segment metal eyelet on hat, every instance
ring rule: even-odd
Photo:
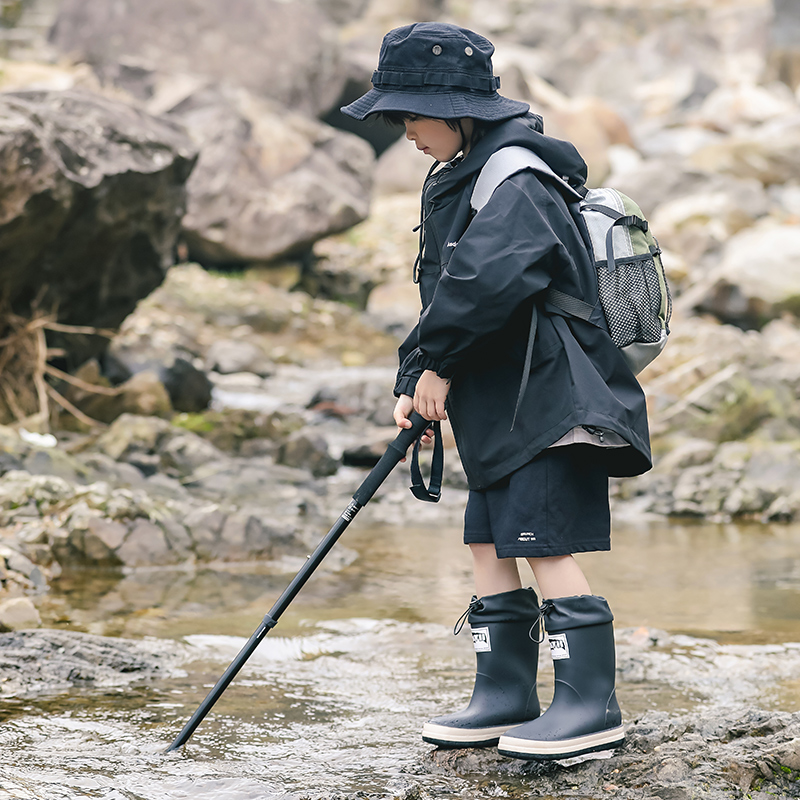
[[[442,49],[441,45],[437,44],[435,44],[432,48],[432,50],[433,54],[437,56],[441,54],[443,50]]]
[[[472,47],[468,46],[467,46],[464,51],[467,56],[472,56],[474,51]]]

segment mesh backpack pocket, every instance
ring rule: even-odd
[[[661,352],[666,344],[671,314],[671,298],[661,259],[661,251],[638,205],[619,191],[609,188],[589,189],[579,205],[592,243],[590,248],[597,274],[599,300],[613,341],[621,350],[633,372],[637,374]]]

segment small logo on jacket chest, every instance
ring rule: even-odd
[[[454,242],[448,242],[445,247],[452,248],[456,247],[458,243],[457,241],[452,241]]]

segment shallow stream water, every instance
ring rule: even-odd
[[[6,701],[0,705],[0,799],[123,798],[130,800],[297,798],[364,792],[369,795],[410,798],[422,791],[441,798],[535,796],[535,778],[525,787],[487,774],[459,778],[428,773],[421,764],[428,747],[419,738],[420,724],[430,716],[460,707],[470,694],[474,657],[467,635],[452,636],[452,626],[472,596],[468,556],[455,529],[418,530],[366,527],[355,521],[336,547],[353,558],[342,571],[320,568],[184,748],[165,756],[164,751],[292,577],[263,566],[192,572],[145,570],[124,576],[82,573],[66,577],[40,604],[46,626],[110,635],[168,638],[191,653],[182,675],[128,688]],[[615,528],[613,552],[580,559],[595,592],[606,596],[615,612],[622,656],[643,626],[678,634],[659,669],[665,680],[621,680],[618,693],[627,719],[653,708],[677,713],[702,703],[742,700],[787,711],[800,708],[800,647],[784,646],[800,639],[800,526],[689,525],[623,522]],[[543,660],[541,697],[546,703],[552,672]]]

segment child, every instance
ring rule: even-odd
[[[497,745],[501,753],[524,759],[560,758],[618,746],[625,737],[615,693],[615,656],[611,612],[605,599],[594,595],[573,553],[610,550],[609,476],[636,475],[651,467],[645,400],[641,388],[605,329],[574,317],[545,301],[549,286],[593,304],[597,302],[596,276],[585,245],[578,206],[554,180],[526,169],[504,180],[477,215],[470,210],[471,193],[483,164],[500,147],[520,146],[534,151],[559,175],[580,186],[586,179],[585,163],[571,144],[543,136],[542,118],[529,113],[529,105],[502,97],[491,66],[492,43],[474,32],[448,24],[418,23],[395,29],[384,37],[372,90],[341,110],[359,120],[374,114],[405,125],[406,137],[435,161],[422,190],[420,252],[414,271],[423,307],[418,323],[401,347],[394,416],[399,428],[409,427],[412,408],[429,420],[450,420],[470,488],[463,536],[472,553],[476,594],[467,612],[478,661],[473,697],[465,710],[430,720],[423,728],[423,740],[445,747]],[[540,716],[536,682],[540,622],[548,634],[555,672],[555,695],[549,708]],[[515,559],[526,558],[545,602],[540,605],[533,588],[523,588]]]

